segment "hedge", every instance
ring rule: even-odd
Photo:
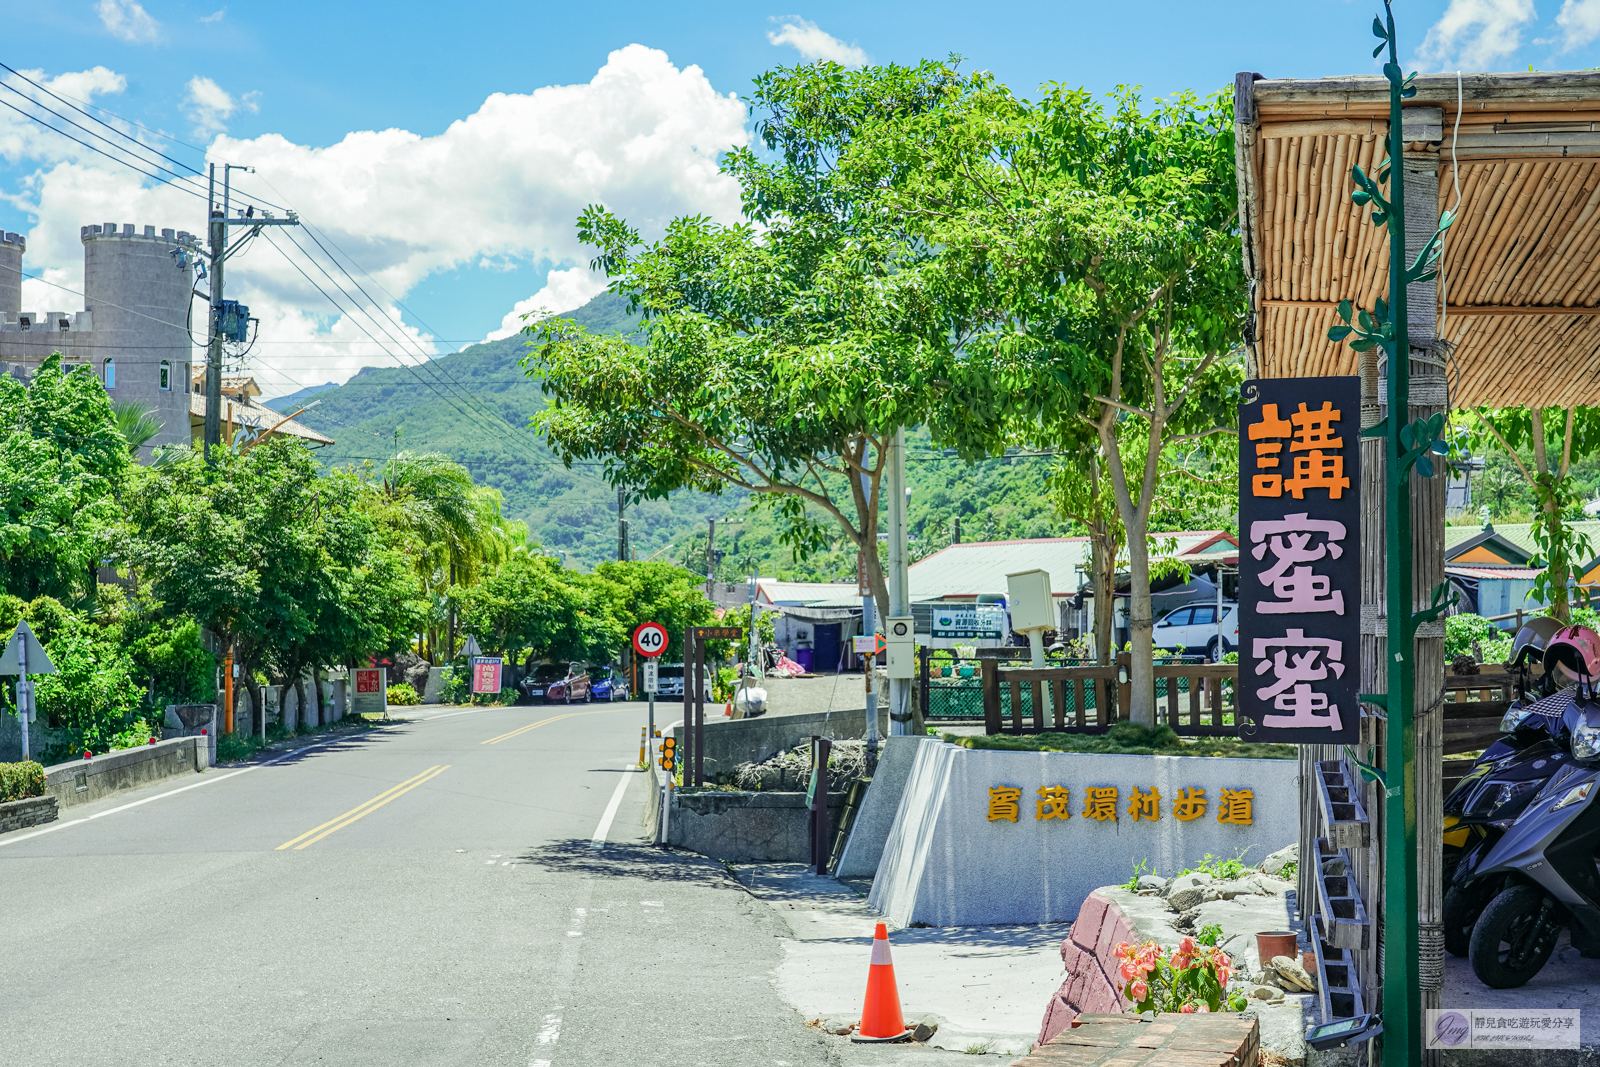
[[[0,763],[0,802],[42,796],[45,792],[46,777],[43,766],[39,762],[28,761],[13,763]]]

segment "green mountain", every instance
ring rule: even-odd
[[[527,339],[518,336],[473,346],[414,367],[365,368],[341,387],[313,387],[271,403],[286,414],[315,396],[319,405],[298,419],[337,440],[320,454],[328,465],[382,464],[398,449],[444,452],[468,468],[477,480],[503,492],[507,516],[524,521],[540,544],[585,567],[616,557],[616,492],[603,481],[598,463],[565,468],[527,424],[545,406],[542,390],[516,365],[525,352]],[[1083,532],[1054,515],[1046,480],[1056,460],[1050,455],[1011,455],[969,465],[933,447],[925,431],[908,433],[909,532],[914,559],[950,544],[958,523],[964,541],[1067,536]],[[628,506],[631,543],[638,557],[675,561],[704,574],[707,519],[717,517],[718,578],[736,582],[757,566],[762,574],[795,580],[855,580],[855,552],[839,533],[826,549],[800,561],[781,543],[779,524],[768,512],[750,510],[746,493],[678,495]],[[604,293],[568,316],[596,331],[633,332],[638,324],[620,297]],[[1180,520],[1189,529],[1232,527],[1234,516],[1197,509]]]
[[[269,402],[277,411],[293,412],[314,395],[319,405],[296,420],[336,439],[319,457],[329,466],[383,464],[397,449],[443,452],[464,465],[478,481],[502,491],[507,516],[524,521],[540,544],[586,567],[616,557],[616,493],[604,482],[598,464],[579,464],[568,470],[527,424],[546,404],[539,383],[526,377],[518,364],[528,341],[521,335],[477,345],[409,367],[365,367],[342,386],[310,388]],[[627,508],[632,545],[643,560],[693,531],[706,529],[706,518],[725,515],[738,502],[696,494],[678,494],[669,500],[646,502]],[[603,294],[568,316],[595,331],[630,332],[638,325],[621,297]]]

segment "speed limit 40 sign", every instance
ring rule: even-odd
[[[666,651],[668,644],[668,635],[666,630],[660,623],[648,622],[637,627],[633,635],[633,647],[640,656],[649,658],[659,656]]]

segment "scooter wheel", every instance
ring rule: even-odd
[[[1562,926],[1555,905],[1542,890],[1528,885],[1512,886],[1494,898],[1479,918],[1470,940],[1469,959],[1475,975],[1489,988],[1504,989],[1523,986],[1542,969],[1552,952]]]

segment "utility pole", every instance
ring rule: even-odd
[[[225,163],[220,206],[216,196],[215,163],[209,165],[208,188],[208,239],[210,266],[210,306],[206,371],[206,411],[203,435],[204,458],[208,465],[212,462],[211,447],[221,444],[222,407],[221,386],[225,339],[243,340],[242,332],[248,324],[239,320],[236,308],[227,308],[224,298],[224,265],[226,260],[250,238],[258,234],[262,227],[276,225],[299,225],[298,217],[291,211],[286,219],[276,219],[264,211],[258,219],[253,205],[237,219],[229,217],[231,204],[231,171],[236,168],[253,174],[255,168]],[[228,246],[228,229],[230,225],[250,227],[250,231]],[[225,330],[225,312],[232,310],[232,325]]]
[[[625,518],[625,490],[619,486],[617,492],[618,536],[617,559],[621,561],[627,561],[629,557],[627,526]]]
[[[902,618],[910,615],[908,581],[908,535],[906,518],[907,496],[905,457],[905,434],[903,428],[896,432],[887,452],[889,561],[888,585],[890,618]],[[891,676],[888,680],[890,721],[889,730],[891,737],[909,733],[911,679]]]
[[[715,602],[714,589],[715,547],[716,519],[709,519],[708,538],[706,553],[707,579],[706,586],[706,596]]]

